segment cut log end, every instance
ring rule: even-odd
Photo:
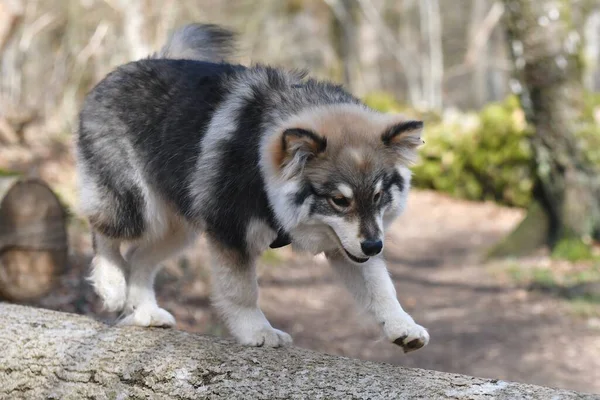
[[[54,193],[44,182],[34,179],[23,179],[16,177],[0,177],[0,297],[9,301],[28,302],[37,299],[50,291],[57,276],[64,271],[67,261],[67,252],[66,211]]]
[[[62,251],[32,250],[13,249],[0,253],[0,297],[11,301],[20,302],[28,302],[38,299],[48,293],[54,285],[56,278],[59,274],[63,266],[67,264],[66,252]]]

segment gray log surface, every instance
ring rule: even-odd
[[[118,328],[106,325],[84,316],[4,303],[0,303],[0,399],[205,399],[508,399],[596,399],[600,397],[538,386],[417,369],[412,369],[327,355],[293,347],[276,349],[240,347],[229,340],[166,329]],[[400,351],[391,347],[389,351]]]

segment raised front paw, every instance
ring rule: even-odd
[[[235,336],[239,343],[246,346],[263,347],[279,347],[291,344],[293,341],[290,335],[285,332],[273,328],[269,326],[263,326],[262,328],[255,330],[244,332],[237,332]]]
[[[389,340],[395,344],[403,348],[405,354],[406,353],[417,350],[425,346],[429,343],[430,336],[425,328],[413,322],[400,322],[395,324],[388,324],[384,325],[384,329]]]

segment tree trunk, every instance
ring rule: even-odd
[[[588,91],[595,91],[598,86],[597,75],[598,77],[598,64],[600,61],[600,8],[591,11],[590,14],[586,19],[583,31],[584,32],[585,48],[584,54],[588,64],[584,74],[584,85]]]
[[[522,243],[521,253],[545,244],[554,247],[560,240],[567,239],[585,240],[597,235],[600,230],[600,170],[587,162],[575,136],[578,121],[581,117],[583,96],[581,50],[581,40],[573,26],[571,15],[571,2],[564,0],[505,0],[506,9],[505,18],[507,34],[516,68],[515,75],[521,84],[520,98],[528,119],[535,129],[531,142],[535,158],[534,172],[536,177],[534,192],[535,207],[539,206],[543,209],[548,228],[544,236],[544,243]],[[535,218],[526,218],[523,223],[538,224]]]
[[[422,0],[418,2],[420,18],[421,45],[428,48],[423,53],[424,66],[422,76],[422,85],[428,109],[441,110],[442,104],[443,62],[443,52],[441,34],[441,21],[440,10],[438,0]]]
[[[37,180],[22,180],[16,177],[0,177],[0,298],[19,302],[32,301],[46,294],[52,287],[56,276],[62,272],[67,262],[67,254],[66,213],[54,193],[43,183]]]
[[[476,57],[473,63],[473,73],[471,90],[474,108],[481,109],[486,103],[488,98],[487,87],[488,65],[488,59],[490,55],[491,40],[487,39],[487,46],[482,46],[481,52],[484,53],[483,56]],[[476,0],[472,2],[472,6],[469,24],[468,43],[477,43],[477,36],[480,35],[480,26],[484,20],[489,6],[485,0]]]
[[[22,19],[24,6],[20,0],[8,0],[0,4],[0,54],[2,53],[5,45],[11,37],[14,32],[17,25]]]
[[[152,51],[152,46],[151,42],[148,38],[153,36],[154,32],[151,32],[147,19],[149,13],[147,9],[148,5],[147,1],[143,0],[119,0],[118,4],[122,13],[123,17],[124,37],[128,45],[130,60],[137,60],[148,56]]]
[[[325,0],[332,12],[332,25],[333,45],[341,64],[343,84],[349,89],[354,91],[355,87],[354,83],[359,80],[359,69],[356,43],[357,37],[357,17],[355,0]]]
[[[412,369],[327,355],[292,347],[275,349],[242,347],[228,340],[165,329],[110,327],[82,316],[7,304],[0,304],[0,388],[0,399],[62,399],[277,399],[525,399],[592,399],[596,396],[532,385],[417,369]]]
[[[356,44],[358,49],[358,57],[360,61],[360,68],[362,81],[361,86],[357,92],[358,96],[382,89],[382,74],[379,68],[381,57],[383,53],[381,39],[379,35],[378,30],[373,23],[363,16],[360,16],[359,21]],[[378,0],[377,2],[372,2],[374,7],[378,10],[383,10],[383,6],[382,1]]]

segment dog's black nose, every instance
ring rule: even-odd
[[[361,243],[362,252],[363,251],[365,255],[369,256],[373,256],[381,252],[382,248],[383,248],[383,244],[381,240],[367,240]]]

